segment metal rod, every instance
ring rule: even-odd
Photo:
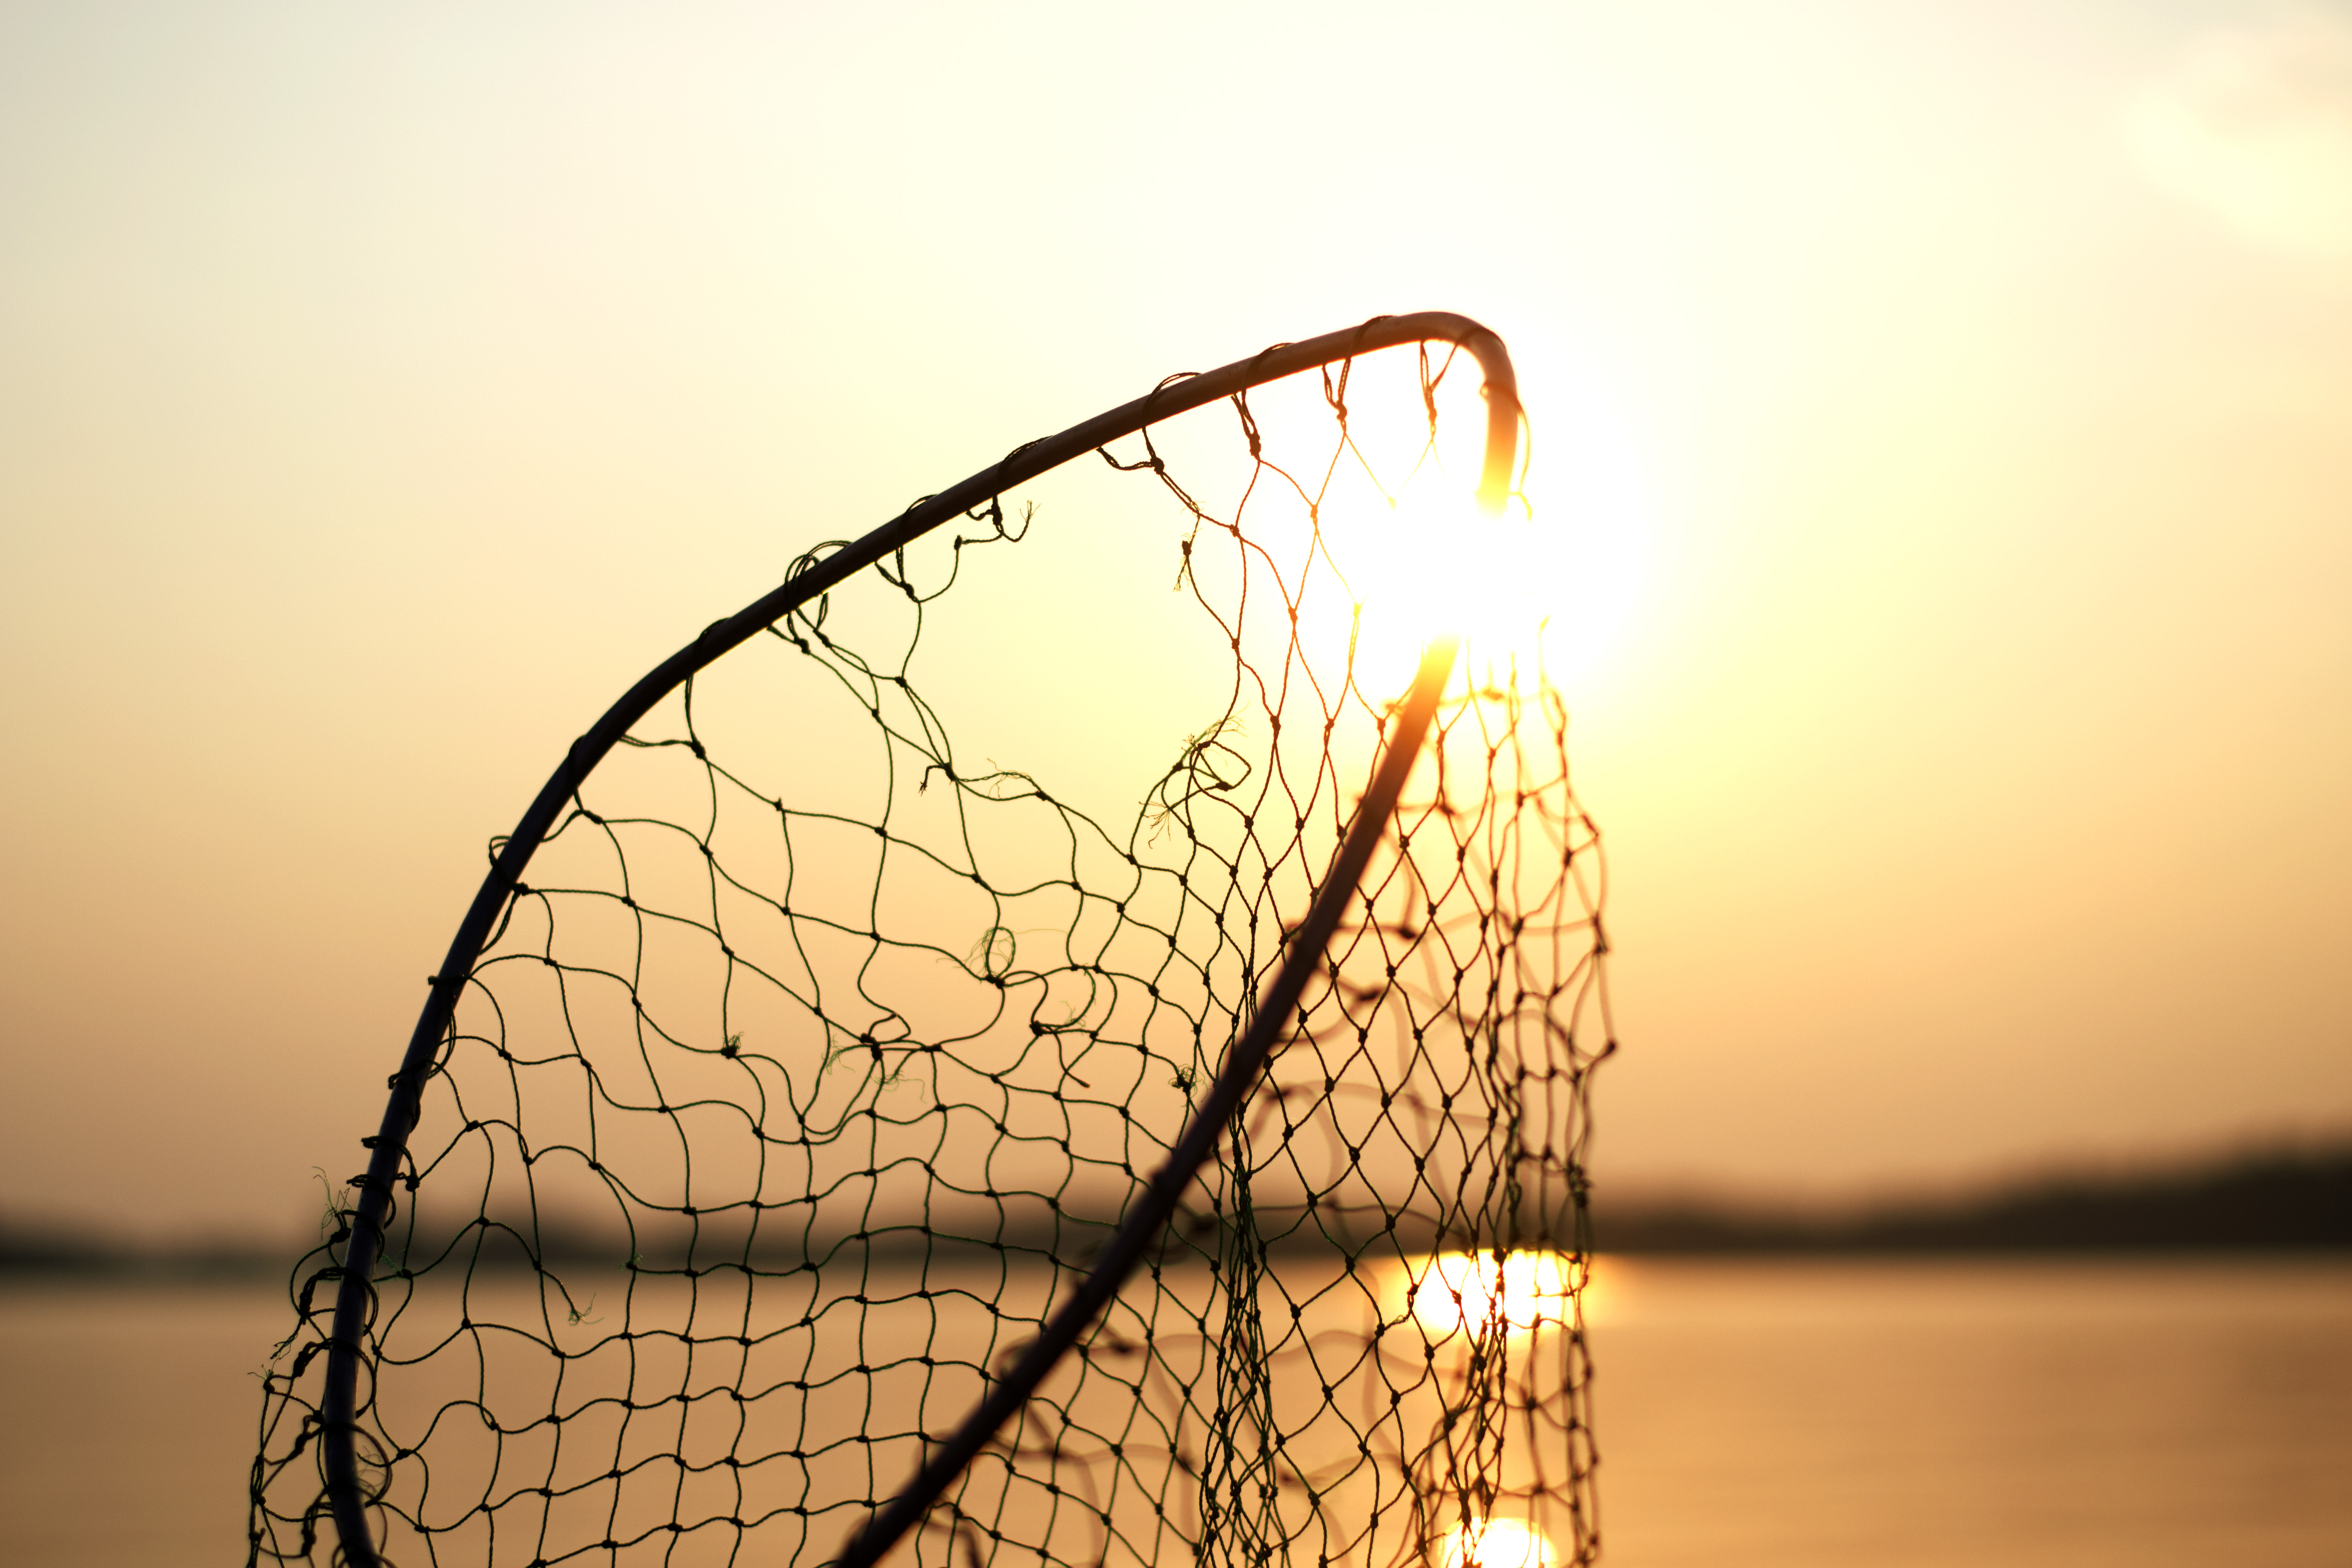
[[[373,1312],[373,1279],[406,1141],[420,1113],[423,1086],[474,965],[532,856],[582,783],[625,733],[690,675],[850,576],[943,523],[1068,460],[1191,409],[1307,370],[1404,343],[1446,341],[1468,352],[1482,368],[1488,428],[1477,500],[1487,511],[1499,512],[1509,492],[1520,417],[1515,374],[1501,339],[1471,319],[1449,312],[1422,312],[1371,321],[1177,381],[1012,454],[803,571],[730,617],[719,621],[635,683],[572,746],[496,857],[446,952],[396,1073],[351,1217],[328,1343],[320,1418],[326,1496],[349,1568],[380,1568],[358,1469],[357,1383],[362,1344]],[[1386,822],[1368,797],[1339,858],[1344,862],[1367,821]],[[1303,931],[1275,984],[1278,987],[1308,948]],[[1281,1019],[1287,1008],[1271,1007],[1271,988],[1257,1017]],[[1405,747],[1402,731],[1389,756],[1410,758],[1421,742]],[[1316,908],[1339,882],[1337,863]]]

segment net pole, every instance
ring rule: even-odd
[[[378,1568],[382,1562],[365,1515],[370,1500],[360,1473],[358,1378],[374,1306],[373,1270],[390,1223],[405,1144],[419,1118],[424,1088],[469,976],[538,847],[588,775],[627,731],[690,676],[796,609],[949,521],[991,502],[1019,484],[1156,423],[1276,380],[1383,349],[1415,342],[1452,342],[1478,361],[1487,404],[1487,429],[1477,500],[1484,510],[1499,514],[1510,493],[1520,416],[1514,369],[1501,338],[1480,323],[1451,311],[1380,317],[1300,342],[1278,344],[1209,373],[1171,378],[1152,392],[1014,452],[793,576],[733,616],[717,622],[641,679],[575,742],[499,849],[447,951],[390,1088],[379,1131],[361,1142],[371,1152],[367,1170],[351,1179],[356,1196],[347,1218],[319,1415],[323,1490],[348,1568]],[[1403,747],[1391,749],[1407,769],[1420,743]],[[1373,818],[1369,795],[1358,825]],[[1454,644],[1442,638],[1448,671]]]

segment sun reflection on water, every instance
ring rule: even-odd
[[[1444,1253],[1430,1258],[1412,1284],[1412,1312],[1426,1332],[1440,1336],[1462,1329],[1482,1336],[1500,1327],[1516,1333],[1568,1322],[1573,1310],[1579,1267],[1572,1258],[1549,1250],[1526,1250],[1506,1253]]]
[[[1547,1537],[1524,1521],[1508,1518],[1472,1521],[1447,1533],[1441,1557],[1442,1568],[1550,1568],[1557,1559]]]

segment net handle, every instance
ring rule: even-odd
[[[688,678],[802,605],[940,526],[1068,461],[1170,417],[1290,375],[1406,343],[1453,342],[1478,362],[1483,376],[1488,427],[1476,500],[1488,514],[1500,514],[1510,494],[1521,414],[1514,370],[1501,338],[1472,319],[1450,311],[1385,316],[1300,342],[1278,344],[1209,373],[1172,379],[1146,395],[1048,437],[1031,443],[803,570],[733,616],[717,622],[634,684],[570,749],[499,850],[446,952],[396,1073],[378,1133],[362,1141],[371,1152],[367,1170],[356,1177],[328,1345],[319,1421],[324,1489],[348,1568],[380,1568],[358,1464],[357,1386],[362,1341],[373,1312],[373,1279],[408,1136],[421,1114],[422,1090],[467,978],[536,849],[596,765],[632,727]],[[1331,903],[1333,922],[1394,807],[1394,792],[1379,811],[1369,793],[1309,914]],[[1243,1049],[1262,1026],[1275,1031],[1297,999],[1274,1006],[1276,993],[1296,969],[1300,988],[1329,933],[1328,924],[1310,942],[1302,925],[1288,960],[1269,987],[1250,1033],[1232,1047],[1211,1102],[1236,1073]],[[1426,710],[1407,743],[1406,731],[1441,645],[1432,644],[1374,789],[1395,769],[1400,790],[1429,722]],[[869,1522],[859,1546],[888,1520],[929,1505],[910,1489]],[[866,1556],[844,1559],[844,1568],[870,1563],[906,1527],[904,1520]],[[1108,1258],[1054,1321],[1068,1316],[1104,1273]],[[1014,1384],[1009,1378],[957,1436],[956,1442]],[[1212,1147],[1222,1120],[1173,1192],[1180,1192]],[[1206,1119],[1206,1102],[1178,1148],[1187,1150]],[[1453,643],[1445,639],[1438,690],[1453,661]],[[921,1473],[929,1479],[946,1453],[943,1447]],[[974,1453],[1003,1415],[970,1445]],[[1352,873],[1339,873],[1360,847]],[[1156,1201],[1157,1177],[1144,1205]]]

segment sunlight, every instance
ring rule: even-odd
[[[1353,616],[1360,684],[1368,694],[1400,694],[1409,684],[1423,648],[1432,637],[1450,632],[1464,639],[1458,682],[1508,684],[1516,669],[1524,688],[1539,668],[1555,680],[1581,680],[1609,658],[1622,637],[1644,577],[1642,530],[1628,484],[1611,488],[1586,475],[1580,501],[1567,514],[1529,516],[1517,501],[1501,517],[1485,514],[1467,488],[1434,469],[1424,471],[1391,503],[1362,502],[1332,538],[1332,549],[1354,603],[1318,606],[1333,623],[1321,633],[1345,639]]]
[[[1494,1519],[1470,1521],[1448,1533],[1441,1560],[1444,1568],[1550,1568],[1556,1558],[1549,1539],[1523,1520]]]
[[[1335,552],[1351,592],[1359,683],[1369,694],[1388,695],[1404,691],[1430,639],[1448,633],[1464,638],[1464,668],[1485,673],[1488,666],[1533,668],[1545,615],[1545,585],[1555,577],[1535,528],[1521,517],[1493,518],[1484,514],[1468,489],[1433,470],[1408,486],[1391,505],[1370,501],[1351,517]]]
[[[1487,1334],[1500,1324],[1514,1332],[1528,1332],[1542,1325],[1566,1323],[1571,1312],[1576,1279],[1574,1260],[1558,1252],[1524,1250],[1503,1255],[1449,1253],[1432,1258],[1412,1290],[1412,1313],[1426,1331],[1437,1336],[1465,1329],[1476,1335]]]

